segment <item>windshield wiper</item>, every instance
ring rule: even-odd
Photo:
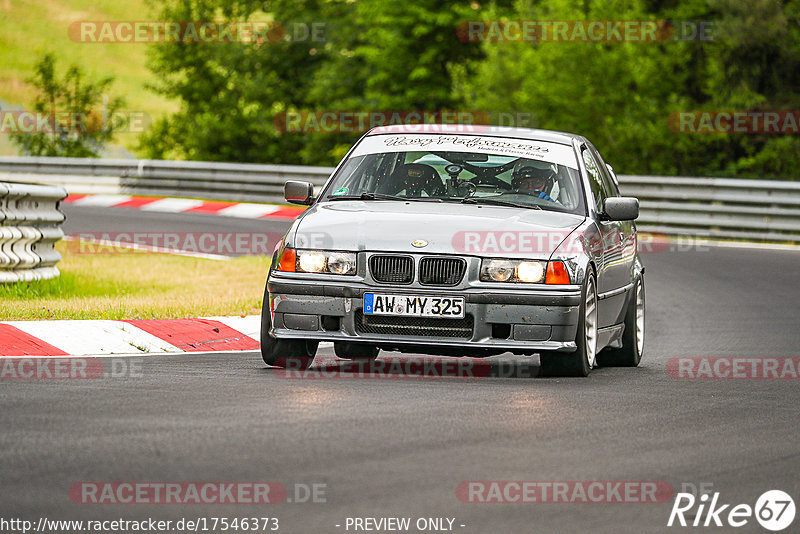
[[[393,195],[378,193],[372,193],[366,192],[359,195],[344,195],[338,196],[328,195],[325,199],[332,200],[386,200],[409,201],[425,201],[442,202],[442,200],[434,197],[421,198],[409,198]]]
[[[460,203],[465,204],[485,204],[501,206],[515,207],[520,208],[542,210],[540,206],[533,204],[523,204],[507,201],[483,197],[467,197],[460,200]]]

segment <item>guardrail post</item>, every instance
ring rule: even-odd
[[[54,278],[60,274],[56,264],[62,258],[54,247],[55,243],[63,237],[63,230],[59,227],[66,217],[58,209],[58,205],[67,195],[66,191],[60,187],[11,183],[0,183],[0,283],[27,281]]]

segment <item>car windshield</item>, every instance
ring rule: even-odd
[[[321,201],[350,200],[354,199],[444,202],[457,202],[583,213],[582,193],[575,155],[572,146],[529,140],[459,135],[404,135],[372,135],[361,141],[322,193]]]

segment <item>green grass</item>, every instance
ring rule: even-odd
[[[52,52],[56,55],[60,73],[73,63],[80,65],[92,79],[110,76],[116,78],[112,88],[113,95],[123,96],[127,102],[126,109],[145,112],[154,120],[177,109],[177,104],[146,89],[146,84],[156,82],[155,76],[147,69],[147,44],[111,43],[95,44],[76,42],[69,37],[68,30],[71,23],[77,21],[126,20],[153,20],[157,18],[147,0],[41,0],[30,2],[15,0],[0,0],[0,99],[9,104],[30,108],[35,96],[35,88],[25,81],[33,75],[33,66],[43,53]],[[136,145],[137,132],[118,135],[114,143],[131,149]],[[15,150],[6,141],[0,140],[0,154],[15,154]]]
[[[108,253],[113,250],[105,247],[103,254],[79,254],[77,245],[60,242],[57,247],[64,257],[58,266],[61,271],[60,278],[35,282],[0,285],[0,320],[176,318],[227,315],[252,315],[260,313],[269,257],[245,257],[222,261],[163,254],[156,254],[120,249],[118,253]]]

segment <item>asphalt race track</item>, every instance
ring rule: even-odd
[[[140,358],[142,376],[100,380],[4,380],[0,386],[0,516],[60,519],[172,519],[206,517],[278,517],[282,533],[354,532],[345,528],[347,517],[454,517],[453,531],[466,533],[659,532],[766,532],[753,519],[743,528],[667,528],[673,498],[661,503],[559,503],[493,504],[460,502],[455,490],[463,481],[665,481],[679,492],[683,484],[712,484],[722,503],[752,505],[765,490],[780,489],[797,498],[800,494],[800,389],[797,380],[732,379],[694,380],[672,378],[665,370],[670,358],[709,356],[762,358],[798,356],[800,305],[800,252],[691,246],[687,249],[645,254],[647,314],[645,359],[637,369],[599,368],[587,379],[534,378],[538,358],[516,361],[512,378],[428,379],[398,375],[383,379],[290,379],[263,364],[258,353],[159,355]],[[71,485],[85,481],[278,481],[291,490],[295,484],[325,484],[324,502],[263,505],[77,505],[67,495]],[[109,230],[142,231],[280,231],[287,222],[251,221],[199,215],[176,215],[67,207],[66,232]],[[500,355],[489,364],[509,369],[509,359]],[[332,348],[323,346],[318,354],[332,357]],[[797,532],[800,519],[784,532]]]

